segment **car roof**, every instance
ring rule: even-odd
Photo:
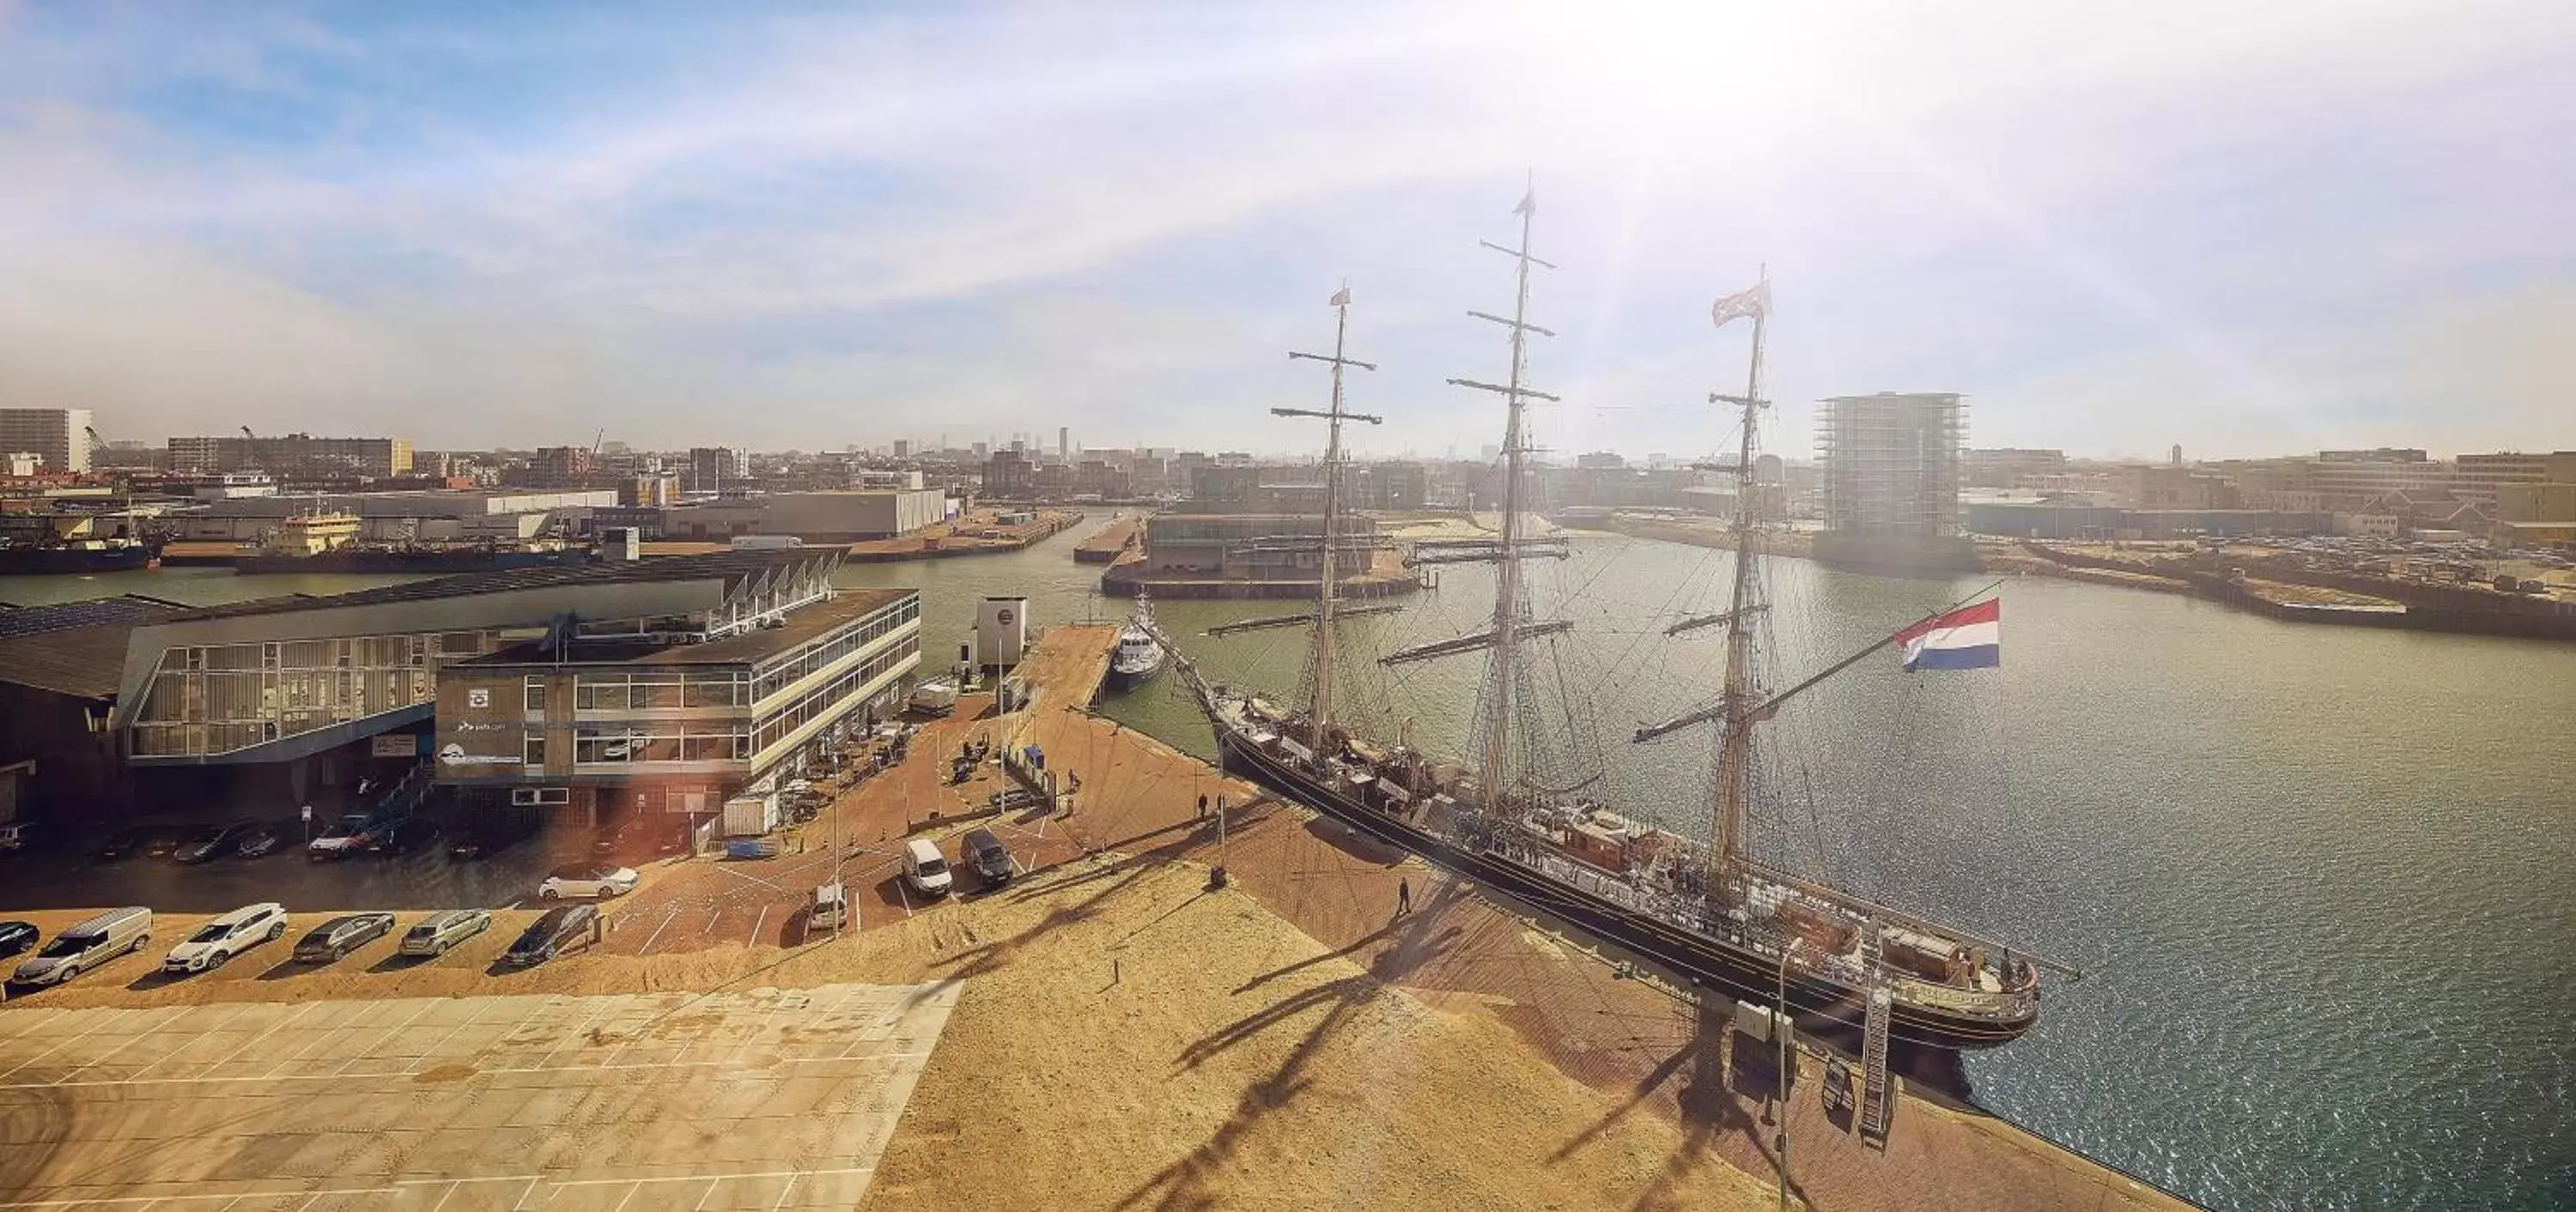
[[[989,829],[980,827],[969,831],[964,835],[967,844],[975,846],[1000,846],[1001,844],[997,836]]]
[[[940,852],[937,846],[927,839],[916,838],[906,841],[907,852],[916,858],[933,858],[940,857]]]
[[[243,906],[210,920],[208,924],[224,923],[232,924],[268,913],[272,911],[283,912],[283,906],[275,902],[262,902]]]

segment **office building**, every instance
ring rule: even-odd
[[[748,452],[737,448],[700,447],[690,449],[688,491],[699,494],[719,494],[729,486],[740,487],[750,474]]]

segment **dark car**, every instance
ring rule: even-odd
[[[997,836],[988,829],[976,828],[964,834],[962,846],[964,863],[976,872],[984,887],[998,887],[1008,883],[1017,870],[1011,855]]]
[[[202,827],[192,831],[169,851],[171,858],[178,863],[193,864],[208,862],[231,853],[253,826],[246,822],[233,822],[220,825]]]
[[[117,830],[107,836],[92,852],[92,856],[101,861],[115,861],[140,853],[166,853],[174,843],[173,835],[167,828],[155,826],[133,826]]]
[[[534,818],[514,817],[477,819],[465,828],[448,851],[449,858],[456,860],[480,860],[522,841],[536,833]]]
[[[384,857],[391,857],[426,848],[432,845],[440,832],[433,823],[425,819],[414,817],[397,823],[367,836],[365,845],[369,852]]]
[[[235,847],[235,854],[245,858],[259,858],[276,851],[291,834],[293,824],[272,823],[254,826],[244,832]]]
[[[557,907],[546,911],[529,926],[501,957],[501,963],[507,966],[524,968],[542,963],[588,940],[599,921],[595,906],[583,904]]]
[[[592,839],[591,854],[597,859],[633,854],[638,846],[645,842],[646,831],[636,816],[622,816],[601,824]]]
[[[38,928],[33,923],[14,921],[0,921],[0,957],[12,957],[32,949],[38,940],[39,934]]]
[[[334,962],[360,947],[391,932],[397,921],[391,913],[363,913],[329,919],[300,939],[292,956],[299,963],[317,964]]]

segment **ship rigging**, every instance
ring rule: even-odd
[[[1468,313],[1509,330],[1510,366],[1504,384],[1453,378],[1452,384],[1504,397],[1502,514],[1494,538],[1444,545],[1440,560],[1496,565],[1493,611],[1483,631],[1383,653],[1385,667],[1484,651],[1488,656],[1471,733],[1471,766],[1361,733],[1334,715],[1336,601],[1343,421],[1379,419],[1345,410],[1343,369],[1369,365],[1346,356],[1350,292],[1336,293],[1336,352],[1328,359],[1334,375],[1328,410],[1273,409],[1276,414],[1327,420],[1323,540],[1302,707],[1287,710],[1260,696],[1210,683],[1169,635],[1144,622],[1213,726],[1225,765],[1294,799],[1737,998],[1781,1001],[1800,1015],[1858,1031],[1872,1078],[1863,1100],[1864,1126],[1884,1108],[1885,1049],[1890,1038],[1941,1048],[1990,1048],[2018,1038],[2037,1022],[2039,969],[2071,970],[1974,934],[1753,860],[1742,845],[1756,730],[1788,702],[1887,644],[1883,639],[1783,692],[1765,695],[1755,674],[1751,621],[1761,617],[1753,465],[1769,282],[1722,301],[1715,319],[1753,318],[1753,342],[1744,394],[1710,396],[1741,411],[1732,590],[1724,610],[1683,620],[1670,633],[1726,627],[1726,666],[1716,702],[1633,735],[1640,745],[1711,723],[1719,726],[1707,841],[1686,837],[1581,796],[1599,774],[1557,788],[1542,785],[1526,744],[1538,715],[1526,653],[1532,643],[1565,635],[1574,624],[1538,615],[1524,562],[1567,557],[1565,540],[1527,533],[1528,405],[1558,398],[1528,386],[1528,337],[1554,335],[1528,319],[1532,268],[1555,268],[1531,253],[1534,194],[1517,206],[1519,246],[1484,245],[1515,259],[1516,301],[1512,316]]]

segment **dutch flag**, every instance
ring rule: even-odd
[[[1990,599],[1924,621],[1897,634],[1893,641],[1902,652],[1905,670],[1982,668],[1999,666],[2000,599]]]

